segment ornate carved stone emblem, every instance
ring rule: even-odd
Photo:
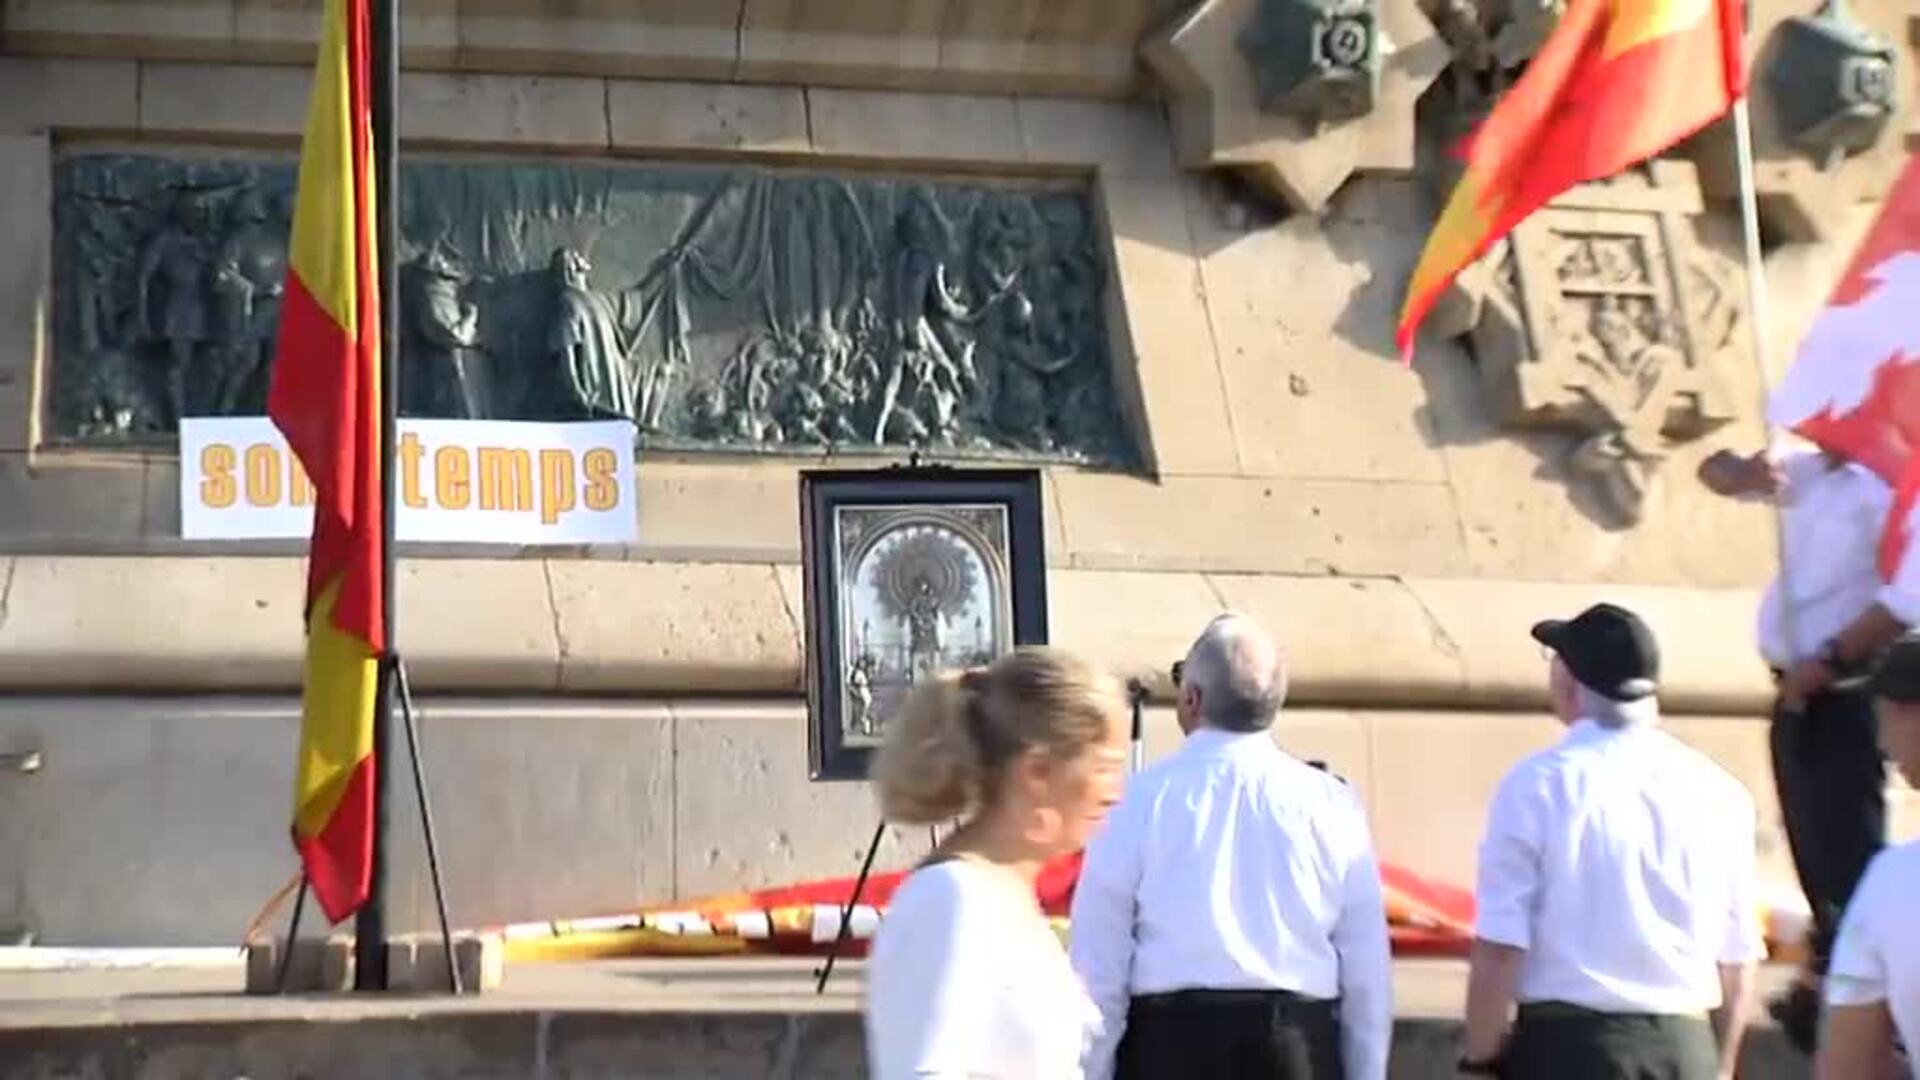
[[[1495,415],[1508,425],[1569,430],[1578,436],[1568,461],[1570,479],[1588,483],[1617,527],[1638,522],[1655,469],[1674,443],[1700,437],[1735,416],[1721,377],[1725,357],[1740,348],[1733,335],[1739,314],[1732,286],[1693,244],[1688,217],[1702,208],[1694,170],[1684,163],[1656,162],[1651,168],[1574,190],[1528,219],[1478,265],[1467,285],[1471,309],[1454,326],[1466,336]]]
[[[1009,456],[1133,465],[1138,457],[1116,400],[1104,314],[1105,268],[1086,191],[1057,185],[967,184],[715,167],[412,160],[403,167],[401,410],[410,415],[523,419],[632,418],[650,447],[815,453],[829,448],[931,448],[950,456]],[[249,415],[262,411],[285,271],[293,170],[287,159],[75,152],[56,165],[54,358],[47,417],[56,439],[85,442],[165,441],[181,415]]]
[[[1764,224],[1772,237],[1785,241],[1822,241],[1849,221],[1842,208],[1881,197],[1906,159],[1902,135],[1912,108],[1916,40],[1910,29],[1910,0],[1752,0],[1750,41],[1759,44],[1752,60],[1754,91],[1751,95],[1756,191]],[[1720,123],[1690,145],[1706,195],[1716,200],[1737,199],[1738,184],[1731,124]]]
[[[1358,119],[1371,111],[1377,96],[1380,60],[1378,27],[1371,0],[1264,0],[1236,42],[1254,71],[1259,104],[1265,111],[1294,117],[1315,131],[1323,125]]]
[[[1414,113],[1417,100],[1446,62],[1447,50],[1416,0],[1203,0],[1142,44],[1143,57],[1166,85],[1179,157],[1188,168],[1234,168],[1295,209],[1318,211],[1346,179],[1358,171],[1409,172],[1414,165]]]

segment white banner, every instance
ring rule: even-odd
[[[638,532],[633,457],[636,430],[631,422],[534,423],[401,418],[395,455],[398,538],[403,541],[532,545],[564,545],[631,542]],[[188,539],[305,539],[311,535],[313,488],[278,429],[265,417],[183,418],[180,439],[180,488],[182,536]]]

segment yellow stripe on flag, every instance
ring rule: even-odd
[[[296,783],[296,832],[303,837],[317,836],[332,817],[358,764],[373,752],[373,714],[378,665],[366,642],[335,627],[332,616],[339,592],[339,581],[335,578],[311,608],[305,670],[301,744]]]

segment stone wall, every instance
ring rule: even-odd
[[[1760,380],[1742,330],[1714,360],[1732,414],[1711,434],[1669,447],[1631,524],[1608,519],[1568,462],[1580,432],[1512,426],[1461,343],[1431,335],[1410,370],[1391,359],[1391,323],[1435,206],[1432,187],[1396,168],[1363,168],[1314,213],[1285,211],[1242,183],[1180,166],[1166,107],[1142,96],[1133,43],[1174,5],[1131,3],[1113,25],[1126,47],[1029,20],[1019,28],[779,26],[774,12],[832,5],[644,5],[650,16],[556,16],[537,5],[463,2],[414,11],[403,117],[410,149],[543,160],[642,158],[956,176],[1046,177],[1086,183],[1102,213],[1116,384],[1126,386],[1148,468],[1140,475],[1059,465],[1045,469],[1051,636],[1128,673],[1160,677],[1204,619],[1226,606],[1248,609],[1283,633],[1298,674],[1282,741],[1332,762],[1366,789],[1385,857],[1464,882],[1487,789],[1512,758],[1547,738],[1531,621],[1612,597],[1648,613],[1669,653],[1667,707],[1770,806],[1760,715],[1768,687],[1749,646],[1752,599],[1774,560],[1768,513],[1704,496],[1690,474],[1712,448],[1757,445]],[[226,941],[293,868],[284,835],[299,650],[300,565],[284,545],[195,545],[179,540],[178,466],[169,452],[54,448],[40,427],[50,347],[51,162],[74,147],[290,148],[307,92],[300,4],[152,2],[118,34],[119,6],[42,0],[8,5],[0,63],[0,229],[14,254],[0,266],[0,750],[43,749],[39,774],[0,776],[0,928],[19,923],[50,941]],[[864,791],[805,782],[796,473],[816,459],[648,453],[639,460],[639,541],[591,550],[409,549],[399,586],[400,637],[428,704],[427,749],[461,922],[550,917],[852,869],[870,827]],[[1874,209],[1850,197],[1822,219],[1822,232],[1772,252],[1771,362],[1782,363]],[[1679,226],[1709,275],[1738,283],[1738,225],[1705,169]],[[415,924],[431,909],[412,863],[396,900]],[[913,20],[925,5],[845,5]],[[1783,866],[1769,810],[1763,840],[1775,877]],[[886,860],[906,859],[916,838],[895,837]],[[1172,744],[1165,717],[1155,718],[1155,751]]]

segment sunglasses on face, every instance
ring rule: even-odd
[[[1171,665],[1170,676],[1172,684],[1176,689],[1182,686],[1184,666],[1184,661],[1176,661]]]

